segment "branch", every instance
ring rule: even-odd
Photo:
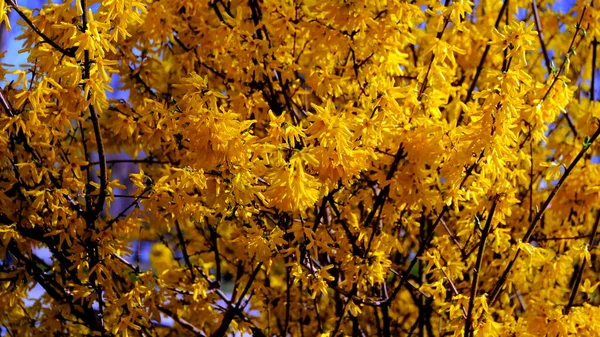
[[[107,187],[108,183],[106,158],[104,148],[99,122],[99,118],[92,103],[88,103],[88,107],[90,112],[90,117],[92,122],[94,134],[98,149],[98,155],[100,166],[100,187],[99,196],[95,206],[92,210],[88,210],[89,214],[89,220],[94,221],[98,216],[102,212],[107,195]],[[84,66],[82,79],[85,80],[90,78],[90,72],[91,62],[89,50],[84,50]],[[83,32],[87,31],[88,27],[87,8],[86,0],[80,0],[83,11],[82,18]],[[91,96],[91,93],[84,99],[89,100]]]
[[[186,320],[178,316],[177,314],[165,307],[158,305],[157,308],[167,316],[171,318],[176,322],[182,326],[182,327],[191,332],[196,336],[201,337],[206,337],[206,336],[201,330],[190,323]]]
[[[329,202],[330,206],[343,229],[352,247],[353,253],[354,255],[358,255],[362,256],[365,252],[363,249],[358,246],[357,241],[357,237],[352,233],[348,224],[346,220],[342,217],[341,213],[335,204],[335,200],[333,198],[330,193],[326,198]]]
[[[375,216],[381,207],[382,210],[390,191],[390,184],[389,182],[377,196],[373,208],[369,213],[364,221],[363,228],[369,228],[375,217]],[[406,158],[407,154],[404,150],[403,144],[401,143],[398,148],[391,166],[386,176],[386,180],[389,181],[392,179],[397,171],[399,164],[401,160]],[[373,226],[371,235],[367,249],[363,253],[363,258],[366,258],[370,250],[372,242],[376,232],[375,230],[375,226]]]
[[[0,106],[1,104],[3,108],[10,117],[14,117],[15,114],[14,113],[8,102],[5,98],[2,92],[0,90]]]
[[[440,220],[440,221],[446,231],[449,235],[453,241],[453,242],[457,247],[461,253],[461,254],[464,258],[465,254],[465,249],[460,243],[458,240],[457,236],[451,230],[447,225],[443,219]],[[434,209],[433,211],[436,216],[438,215],[436,211]]]
[[[597,53],[598,40],[595,37],[592,43],[593,50],[592,53],[592,66],[591,81],[591,85],[590,92],[591,90],[590,99],[591,101],[595,101],[595,81]]]
[[[32,276],[35,281],[44,288],[44,289],[55,301],[69,305],[73,314],[85,324],[88,328],[97,333],[99,332],[102,336],[112,336],[103,327],[102,319],[92,307],[90,301],[85,299],[81,305],[75,306],[71,294],[60,285],[56,280],[46,277],[46,273],[40,268],[38,264],[25,256],[18,247],[16,242],[12,241],[7,247],[10,254],[25,265],[28,274]]]
[[[563,72],[569,58],[573,53],[573,46],[575,41],[578,34],[581,29],[581,24],[585,13],[588,6],[585,6],[582,11],[580,18],[576,26],[576,30],[570,43],[567,54],[562,63],[560,69],[556,72],[551,84],[542,98],[540,102],[544,101],[548,96],[553,87],[557,81],[561,73]]]
[[[49,44],[58,51],[64,55],[70,57],[75,57],[75,53],[72,48],[68,50],[60,46],[50,38],[42,32],[35,25],[20,9],[18,5],[12,0],[6,0],[7,3],[11,9],[15,10],[20,17],[24,20],[33,31],[41,37],[43,41]],[[85,10],[84,13],[85,16]]]
[[[395,298],[408,279],[408,275],[409,276],[412,269],[416,264],[418,260],[426,250],[428,246],[433,238],[436,229],[445,213],[449,211],[450,207],[444,204],[444,207],[431,227],[427,236],[420,246],[418,251],[412,259],[408,267],[404,271],[400,278],[400,282],[393,290],[389,297],[383,301],[382,305],[391,305],[391,301]],[[482,159],[484,154],[484,150],[482,150],[477,160],[471,166],[467,168],[466,173],[461,182],[458,189],[462,189],[467,180],[471,175],[473,171],[478,164],[478,162]]]
[[[237,312],[241,309],[241,305],[244,298],[254,282],[263,264],[261,261],[254,270],[249,279],[236,304],[232,306],[230,306],[226,312],[220,325],[217,329],[210,337],[216,337],[225,336],[228,329],[233,319]]]
[[[529,242],[532,235],[543,215],[554,197],[564,182],[587,151],[593,142],[597,139],[600,134],[600,124],[597,129],[590,139],[586,141],[578,154],[566,170],[537,213],[533,221],[530,225],[526,233],[521,241],[525,243]],[[516,260],[517,260],[522,249],[518,248],[512,260],[511,260],[493,289],[490,294],[490,301],[489,305],[493,305],[496,300],[501,288],[506,280]]]
[[[177,237],[181,246],[182,253],[185,261],[188,267],[191,277],[191,282],[194,283],[195,281],[195,275],[192,263],[191,263],[184,237],[178,220],[175,220],[175,222],[177,233]]]
[[[473,92],[477,84],[479,78],[483,69],[483,67],[491,46],[491,45],[487,43],[479,63],[477,67],[475,75],[471,84],[468,90],[467,95],[465,99],[465,103],[467,103],[471,100]],[[508,6],[509,0],[504,0],[504,1],[497,18],[494,27],[497,29],[500,23],[503,14],[506,10]],[[464,111],[461,112],[457,120],[457,125],[461,124],[464,117]]]
[[[473,276],[471,288],[471,292],[467,314],[465,322],[464,331],[464,336],[467,337],[471,336],[473,331],[472,328],[472,312],[474,308],[474,302],[477,295],[479,284],[479,279],[482,262],[485,249],[486,240],[489,234],[493,217],[497,204],[500,195],[496,195],[493,200],[491,208],[485,225],[482,234],[475,266],[473,270],[474,275]]]
[[[566,316],[568,314],[572,306],[577,293],[587,261],[587,257],[584,257],[580,267],[577,272],[573,286],[570,294],[568,303],[566,307],[564,308],[563,312]],[[596,219],[588,243],[589,251],[592,251],[596,246],[594,242],[597,233],[600,220],[600,209],[597,213]]]
[[[222,277],[220,251],[219,253],[218,241],[219,235],[216,228],[212,228],[208,221],[208,217],[205,217],[205,222],[207,226],[210,233],[211,245],[211,250],[213,250],[215,257],[215,261],[216,275],[215,273],[216,281],[216,287],[220,286]]]
[[[448,281],[454,295],[457,296],[460,294],[456,286],[447,273],[442,267],[440,270]],[[467,316],[467,312],[463,304],[461,302],[461,308],[463,316],[464,319],[465,317],[465,320]]]
[[[427,86],[428,80],[429,75],[436,56],[435,54],[432,54],[432,57],[429,63],[423,82],[419,91],[417,100],[421,100],[423,94]],[[450,17],[449,13],[444,19],[444,25],[441,31],[439,31],[436,35],[436,39],[440,41],[448,25]]]
[[[550,75],[552,72],[551,61],[545,44],[544,42],[542,29],[539,18],[536,0],[532,0],[532,7],[534,19],[537,31],[538,31],[538,36],[542,50],[548,72]]]

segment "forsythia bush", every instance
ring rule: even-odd
[[[550,0],[411,1],[389,0],[121,0],[49,2],[39,9],[28,9],[13,0],[0,0],[0,19],[8,25],[8,15],[20,17],[22,50],[29,58],[16,70],[2,64],[0,106],[0,334],[14,336],[344,336],[595,336],[600,334],[598,225],[600,220],[599,105],[596,82],[600,11],[598,1],[578,1],[562,14]],[[126,178],[119,177],[120,167],[135,164],[136,170]],[[111,99],[113,89],[128,91],[127,100]],[[129,159],[111,160],[111,154],[125,153]],[[127,205],[116,212],[112,206],[117,200]],[[42,287],[44,294],[32,297],[32,289]],[[140,250],[142,243],[152,243],[152,249]],[[116,75],[121,83],[110,87]]]

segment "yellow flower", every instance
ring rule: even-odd
[[[173,256],[171,249],[164,244],[159,242],[154,244],[151,249],[149,259],[152,268],[156,274],[160,276],[170,269],[175,267],[178,265]]]
[[[507,50],[508,52],[507,56],[514,59],[516,66],[526,66],[526,52],[530,50],[535,50],[534,44],[537,38],[538,33],[534,30],[534,26],[523,21],[511,21],[509,25],[504,26],[501,32],[494,28],[494,36],[491,44],[494,45],[499,46],[500,50]]]
[[[264,194],[271,204],[285,211],[303,212],[308,208],[313,206],[319,197],[319,184],[316,178],[306,172],[304,168],[304,162],[299,155],[294,155],[290,161],[290,164],[275,171],[270,174],[267,179],[270,183]]]

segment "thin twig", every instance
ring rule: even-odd
[[[191,282],[194,283],[195,281],[195,275],[193,266],[191,262],[190,257],[187,250],[187,244],[186,246],[184,235],[178,220],[175,220],[175,222],[177,233],[177,237],[179,241],[184,259],[184,260],[188,267],[191,277]]]
[[[531,137],[531,125],[529,125],[529,130],[528,134],[531,139],[530,142],[530,155],[531,163],[529,177],[530,175],[529,188],[529,209],[528,222],[531,222],[534,214],[533,197],[534,190],[533,188],[535,176],[534,175],[534,165],[533,142],[533,137]]]
[[[459,249],[461,253],[461,255],[464,255],[465,254],[464,247],[461,245],[456,236],[447,225],[443,219],[439,220],[446,231],[450,236],[452,239],[454,243]],[[438,216],[437,212],[434,209],[433,211],[436,216]]]
[[[532,237],[532,241],[540,242],[547,241],[552,241],[569,240],[573,240],[585,238],[589,237],[589,235],[578,235],[580,236],[561,237],[556,237],[542,238],[538,238]]]
[[[538,39],[539,39],[546,65],[549,74],[553,73],[552,72],[551,62],[546,46],[544,42],[542,29],[538,13],[537,4],[536,0],[532,0],[532,7],[534,19],[537,31],[538,31]]]
[[[390,184],[387,184],[379,193],[376,198],[372,209],[367,216],[363,224],[363,228],[370,228],[375,216],[381,207],[382,210],[390,191]],[[404,150],[404,145],[401,143],[398,148],[391,166],[386,176],[387,181],[391,180],[394,176],[398,169],[400,161],[406,158],[407,154]],[[373,225],[371,236],[366,250],[362,254],[363,258],[366,258],[370,250],[372,242],[376,232],[375,225]]]
[[[470,337],[472,334],[472,311],[473,313],[475,299],[477,295],[479,284],[479,279],[486,241],[490,231],[493,217],[499,198],[497,194],[494,198],[485,226],[484,226],[478,252],[475,266],[473,270],[473,276],[468,309],[464,329],[464,337]]]
[[[427,248],[434,236],[435,231],[445,213],[449,211],[450,207],[445,204],[442,210],[428,232],[429,232],[425,240],[421,244],[417,252],[406,269],[400,277],[400,281],[393,290],[389,297],[384,300],[382,305],[390,305],[392,300],[396,297],[402,288],[406,283],[412,269],[416,264],[419,258],[420,258]],[[482,150],[477,160],[467,169],[458,189],[462,189],[467,180],[471,175],[473,171],[483,157],[484,155],[484,150]]]
[[[467,103],[471,100],[473,93],[483,69],[483,66],[486,60],[491,47],[492,46],[488,43],[485,48],[479,63],[477,67],[476,72],[469,88],[464,102]],[[505,12],[508,6],[509,0],[504,0],[503,4],[500,10],[494,26],[495,29],[497,29],[501,21],[503,13]],[[464,111],[461,112],[457,120],[457,125],[461,124],[464,117]]]
[[[593,142],[597,139],[600,134],[600,124],[596,131],[584,145],[576,157],[565,171],[560,179],[546,199],[537,213],[533,221],[521,241],[525,243],[529,242],[532,235],[543,215],[554,197],[564,182],[587,151]],[[514,264],[520,255],[521,249],[518,247],[513,258],[509,263],[496,284],[490,294],[490,306],[497,300],[496,299]]]
[[[241,305],[245,296],[248,292],[255,280],[259,272],[263,265],[261,261],[254,270],[249,279],[244,289],[240,295],[236,304],[234,305],[229,301],[229,307],[222,320],[220,325],[215,332],[211,334],[211,337],[216,337],[225,336],[226,333],[234,317],[238,311],[242,308]],[[232,295],[232,302],[234,297],[236,295]]]
[[[563,61],[559,70],[555,73],[552,81],[546,92],[540,101],[544,101],[547,98],[556,82],[557,82],[560,75],[564,70],[568,60],[573,53],[573,46],[580,30],[582,29],[581,26],[582,21],[587,8],[587,6],[585,6],[582,11],[579,21],[576,25],[576,29],[572,39],[569,46],[568,51]]]
[[[592,51],[592,69],[591,78],[590,99],[591,101],[595,101],[595,88],[596,70],[597,50],[598,42],[596,38],[593,39],[592,46],[593,50]]]
[[[581,263],[580,268],[578,268],[574,283],[570,294],[568,303],[562,312],[567,315],[572,307],[580,284],[587,261],[587,257],[584,257]],[[600,209],[597,213],[596,219],[593,226],[592,232],[589,238],[588,247],[589,251],[592,251],[595,247],[595,238],[598,230],[598,226],[600,222]]]
[[[0,106],[1,104],[3,108],[10,117],[14,117],[15,114],[13,113],[12,109],[9,105],[8,101],[5,98],[2,92],[0,90]]]
[[[220,286],[221,278],[222,278],[221,263],[220,254],[218,244],[218,239],[219,235],[216,228],[214,228],[209,224],[208,217],[205,217],[205,223],[208,228],[210,233],[211,243],[211,249],[214,253],[215,257],[216,279],[216,286]]]
[[[97,145],[98,156],[100,165],[100,189],[98,199],[93,210],[89,210],[89,217],[90,221],[95,220],[103,210],[105,201],[107,196],[108,179],[107,174],[107,166],[105,152],[99,123],[99,119],[94,106],[90,101],[88,105],[95,138]],[[90,58],[89,50],[84,50],[84,66],[82,79],[86,80],[90,78],[90,70],[92,61]],[[83,11],[82,16],[82,29],[84,33],[88,30],[87,5],[85,0],[80,0]],[[92,93],[88,93],[88,97],[84,98],[87,100],[90,99]]]
[[[43,41],[49,44],[58,51],[66,56],[75,57],[75,52],[72,50],[67,50],[63,48],[42,32],[35,25],[25,14],[13,0],[6,0],[7,4],[21,17],[36,34],[41,37]]]
[[[423,82],[419,91],[417,100],[421,101],[421,98],[424,93],[427,86],[428,80],[429,75],[436,56],[435,54],[432,54],[432,56],[427,69]],[[449,13],[444,19],[444,25],[442,29],[442,30],[437,33],[436,38],[437,40],[441,40],[446,29],[448,25],[450,17]]]
[[[206,337],[206,336],[201,330],[190,323],[186,320],[178,316],[176,313],[165,307],[157,304],[157,308],[163,313],[167,316],[171,318],[176,322],[182,326],[182,327],[191,332],[196,336],[202,337]]]
[[[453,292],[455,296],[458,296],[460,294],[456,286],[449,276],[443,268],[440,268],[441,272],[443,273],[445,277],[448,281]],[[467,313],[466,309],[462,303],[460,304],[463,315],[463,319],[464,317],[466,320],[467,314]]]

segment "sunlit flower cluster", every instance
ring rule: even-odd
[[[19,16],[20,42],[27,61],[17,67],[0,63],[0,263],[0,334],[15,336],[228,336],[405,336],[596,336],[600,330],[598,240],[600,218],[599,111],[596,79],[600,13],[595,2],[577,1],[559,14],[559,1],[492,0],[488,1],[304,0],[77,0],[28,9],[13,0],[0,0],[0,20],[10,30],[9,15]],[[43,295],[29,299],[31,289],[42,289]]]

